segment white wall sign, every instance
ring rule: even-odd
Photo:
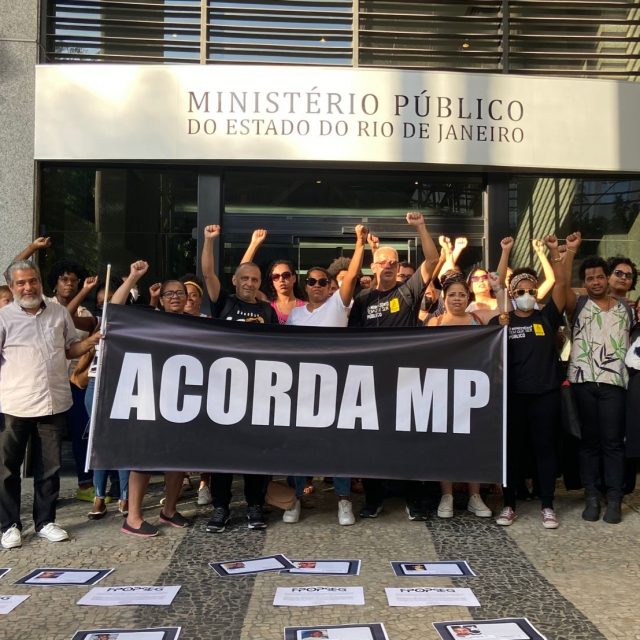
[[[372,69],[298,67],[282,66],[57,64],[36,67],[36,115],[35,158],[39,160],[202,161],[292,161],[456,165],[481,168],[525,168],[640,172],[640,129],[635,121],[640,110],[640,85],[631,82],[486,74],[473,74]]]

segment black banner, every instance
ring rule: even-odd
[[[113,469],[257,472],[255,473],[491,482],[503,481],[504,415],[504,333],[499,327],[446,327],[430,329],[340,329],[274,326],[220,321],[156,312],[141,308],[109,305],[106,338],[102,347],[97,402],[91,434],[91,467]]]

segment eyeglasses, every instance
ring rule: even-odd
[[[182,290],[169,290],[169,291],[162,292],[161,297],[169,299],[172,298],[182,298],[186,296],[186,293]]]
[[[534,288],[531,289],[518,289],[513,292],[515,296],[515,297],[519,297],[523,296],[528,293],[530,295],[536,298],[538,290]]]
[[[473,282],[479,282],[488,280],[488,276],[489,275],[486,274],[482,275],[475,275],[470,277],[470,281]]]
[[[615,269],[612,273],[617,277],[629,280],[633,280],[633,273],[631,272],[627,272],[619,269]]]
[[[289,271],[284,271],[286,272],[278,273],[272,273],[271,276],[271,280],[275,282],[276,282],[281,279],[284,280],[289,280],[292,276],[293,274]]]
[[[374,264],[379,265],[383,267],[394,268],[398,265],[398,260],[384,259],[374,262]]]
[[[306,280],[307,285],[312,287],[316,285],[317,284],[322,287],[328,286],[329,282],[330,281],[326,278],[322,278],[318,279],[312,277],[308,277]]]

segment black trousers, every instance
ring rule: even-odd
[[[37,531],[47,524],[55,521],[57,500],[60,486],[59,473],[61,462],[61,447],[62,437],[66,427],[66,412],[47,416],[25,418],[4,414],[4,425],[0,430],[0,528],[3,532],[15,524],[22,530],[20,515],[21,493],[20,467],[24,460],[27,445],[30,435],[32,440],[34,483],[33,519]]]
[[[560,390],[555,390],[544,394],[531,394],[509,393],[508,398],[507,442],[507,484],[503,489],[504,505],[515,509],[518,484],[524,479],[529,468],[528,457],[533,454],[542,508],[553,508],[553,502],[557,469],[557,443],[560,419]]]
[[[625,458],[624,440],[625,424],[626,390],[622,387],[598,383],[587,382],[572,384],[582,428],[582,436],[580,448],[580,469],[586,497],[599,496],[600,488],[604,487],[608,498],[616,500],[622,499],[623,493]]]
[[[223,507],[228,509],[232,498],[231,490],[233,478],[233,474],[223,473],[213,473],[211,477],[211,488],[214,508]],[[244,474],[244,495],[248,506],[262,506],[264,501],[268,479],[267,476]]]

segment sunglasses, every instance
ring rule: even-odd
[[[278,273],[272,273],[271,275],[271,279],[274,283],[275,282],[279,281],[280,279],[285,280],[289,280],[292,276],[293,274],[289,271],[284,271],[286,272]]]
[[[479,282],[488,280],[488,275],[484,274],[486,275],[477,275],[471,276],[470,281],[473,282]]]
[[[513,293],[515,297],[520,297],[528,293],[530,295],[536,298],[538,290],[534,288],[531,289],[516,289]]]
[[[617,277],[629,280],[633,280],[633,276],[632,272],[629,272],[623,271],[619,269],[615,269],[612,273]]]
[[[186,296],[185,292],[181,290],[170,290],[162,293],[161,296],[162,297],[167,299],[175,297],[176,298],[182,298]]]
[[[322,278],[318,279],[312,277],[308,277],[306,280],[307,285],[312,287],[316,285],[317,284],[322,287],[328,286],[329,282],[330,281],[326,278]]]
[[[381,260],[376,262],[373,264],[379,265],[383,267],[394,268],[398,265],[398,261],[396,260]]]

